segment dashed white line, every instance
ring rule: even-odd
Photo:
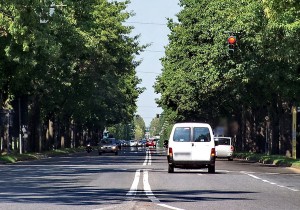
[[[135,175],[134,180],[130,189],[130,191],[125,195],[127,196],[131,196],[136,195],[138,185],[140,177],[140,170],[137,170]]]
[[[279,185],[273,182],[269,181],[265,179],[263,179],[252,174],[250,174],[247,172],[241,171],[241,173],[245,174],[253,178],[269,184],[282,188],[284,188],[295,192],[299,192],[300,190],[288,187],[281,185]]]

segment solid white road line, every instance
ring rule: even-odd
[[[148,178],[148,172],[149,171],[145,170],[143,172],[143,179],[144,191],[149,199],[153,202],[155,203],[159,203],[160,202],[154,195],[151,190],[150,183],[149,185]]]
[[[130,189],[126,195],[127,196],[131,196],[136,195],[137,190],[140,177],[140,170],[137,170],[135,175],[134,180]]]
[[[146,153],[146,155],[145,160],[143,164],[144,166],[147,165],[149,156],[148,157],[149,152],[148,154],[149,150],[147,148]]]
[[[250,174],[247,172],[241,171],[241,173],[245,174],[253,178],[269,184],[282,188],[284,188],[295,192],[299,192],[300,190],[288,187],[281,185],[279,185],[273,182],[271,182],[265,179],[263,179],[252,174]]]
[[[164,204],[156,204],[159,206],[171,209],[176,210],[184,210],[179,208],[174,207]]]
[[[152,161],[151,156],[151,152],[152,151],[148,150],[148,165],[151,165]]]

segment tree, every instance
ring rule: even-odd
[[[279,146],[278,140],[283,131],[278,130],[279,124],[282,120],[283,105],[299,100],[299,54],[299,44],[292,45],[294,41],[299,39],[299,4],[292,0],[287,4],[276,0],[254,1],[249,0],[243,1],[219,0],[207,1],[180,0],[182,11],[177,15],[179,23],[168,21],[171,32],[169,36],[170,42],[166,49],[166,56],[162,59],[163,73],[157,79],[155,86],[156,92],[161,94],[161,98],[157,102],[174,121],[201,121],[208,122],[215,126],[220,118],[225,117],[231,120],[237,120],[239,125],[238,144],[238,149],[256,151],[257,143],[254,136],[258,133],[258,129],[265,129],[265,116],[270,115],[271,121],[272,152],[277,154]],[[229,55],[226,41],[229,35],[227,31],[232,32],[241,32],[237,37],[237,47],[233,55]],[[284,112],[288,112],[288,108],[284,108]]]
[[[101,130],[108,126],[131,121],[136,111],[136,101],[143,89],[136,86],[141,82],[136,76],[135,69],[139,63],[134,57],[145,47],[138,44],[137,37],[131,37],[130,34],[133,27],[123,25],[124,21],[129,18],[131,14],[125,11],[128,1],[122,2],[113,2],[105,0],[64,1],[65,7],[57,7],[52,15],[48,15],[53,0],[37,1],[33,3],[29,0],[19,1],[13,0],[0,3],[0,27],[1,31],[0,40],[0,73],[1,77],[0,84],[2,103],[12,104],[14,99],[21,97],[27,99],[29,110],[29,120],[30,138],[29,149],[33,151],[50,148],[54,143],[54,133],[49,141],[46,136],[52,124],[56,126],[54,130],[60,137],[56,139],[61,147],[74,145],[75,136],[92,135],[96,132],[101,136]],[[41,24],[40,19],[47,20],[47,23]],[[82,132],[86,129],[90,132]],[[73,133],[77,131],[79,135]]]

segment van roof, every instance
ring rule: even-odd
[[[183,123],[177,123],[173,126],[176,127],[180,127],[184,126],[189,127],[199,127],[197,126],[204,127],[211,127],[208,123],[190,122],[185,122]]]

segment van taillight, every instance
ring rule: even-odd
[[[172,148],[169,148],[169,155],[172,156],[173,156],[173,153]]]
[[[231,151],[235,150],[234,149],[233,145],[232,147],[231,145]]]
[[[211,151],[211,156],[215,156],[216,155],[215,148],[212,148]]]

